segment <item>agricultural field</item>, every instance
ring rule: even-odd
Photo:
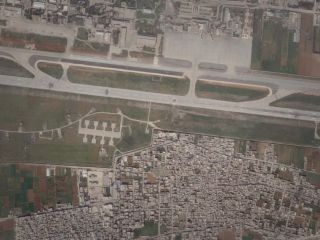
[[[320,104],[319,106],[320,101],[320,97],[319,95],[315,95],[300,93],[295,93],[275,101],[270,104],[272,106],[286,108],[314,111],[320,111]]]
[[[37,65],[38,68],[43,72],[57,79],[60,79],[62,77],[63,73],[63,69],[61,65],[60,64],[44,62],[39,62]]]
[[[254,69],[259,69],[261,66],[261,59],[262,43],[261,43],[263,32],[263,11],[261,10],[257,10],[254,12],[253,21],[253,30],[252,47],[251,64],[251,68]]]
[[[74,83],[87,84],[92,85],[126,89],[144,91],[160,93],[180,95],[186,95],[189,89],[190,80],[186,78],[181,79],[172,77],[150,75],[137,73],[125,72],[109,70],[92,68],[84,67],[79,67],[71,66],[68,70],[67,74],[70,81]]]
[[[312,171],[320,175],[320,151],[319,149],[307,148],[305,150],[305,169],[309,171]]]
[[[264,11],[259,10],[255,12],[254,21],[253,39],[252,46],[252,51],[251,68],[255,70],[259,70],[275,72],[288,73],[294,74],[298,73],[299,44],[293,41],[294,36],[294,32],[283,25],[281,18],[271,18],[265,21],[262,16]]]
[[[319,54],[320,54],[320,26],[316,26],[314,27],[313,36],[313,52]]]
[[[320,71],[319,67],[320,61],[320,54],[315,52],[318,44],[319,46],[318,40],[317,29],[313,25],[313,15],[303,14],[301,16],[301,33],[300,40],[299,49],[298,74],[311,76],[316,77],[320,77]]]
[[[27,33],[17,32],[5,29],[2,28],[0,38],[0,45],[3,46],[20,48],[31,49],[42,51],[57,52],[61,53],[65,52],[67,44],[67,39],[62,37],[56,37],[37,34],[31,33]]]
[[[256,10],[254,17],[251,66],[252,70],[258,70],[302,75],[316,77],[320,77],[320,72],[319,67],[320,62],[319,45],[319,28],[314,26],[313,21],[313,15],[309,14],[301,14],[301,19],[299,28],[300,30],[299,38],[294,41],[294,30],[289,29],[284,23],[283,19],[287,19],[288,17],[285,12],[279,13],[282,17],[271,17],[267,19],[263,19],[263,10]]]
[[[13,218],[9,218],[5,219],[0,219],[0,239],[3,240],[14,240],[15,238],[15,222]]]
[[[320,189],[320,174],[313,173],[311,172],[307,172],[306,178],[307,176],[307,181],[311,183],[313,185],[318,189]]]
[[[316,187],[320,188],[320,150],[315,147],[308,147],[293,145],[282,144],[273,142],[274,143],[263,142],[259,141],[239,140],[235,141],[234,151],[236,155],[240,155],[250,157],[254,155],[255,158],[264,161],[277,161],[277,163],[289,166],[295,169],[299,169],[300,173],[307,176],[307,180]],[[279,177],[289,181],[293,181],[293,176],[287,171],[278,169]],[[269,158],[271,152],[275,158]]]
[[[34,75],[31,73],[26,69],[17,63],[12,60],[6,58],[0,57],[0,75],[4,75],[29,78],[34,78]]]
[[[275,150],[277,154],[278,158],[278,160],[280,163],[296,167],[297,168],[304,169],[304,168],[305,148],[301,147],[285,145],[275,145]]]
[[[57,204],[66,203],[76,206],[79,204],[77,182],[77,176],[73,173],[72,173],[70,168],[66,168],[58,167],[50,169],[44,166],[36,166],[17,164],[0,165],[0,187],[1,191],[0,200],[0,211],[1,217],[6,217],[11,213],[20,216],[26,215],[34,212],[43,210],[45,208],[55,208]]]
[[[269,94],[269,90],[267,88],[249,87],[238,85],[228,85],[226,84],[207,81],[198,80],[196,84],[196,96],[202,98],[208,98],[217,100],[237,102],[257,100],[267,96]]]

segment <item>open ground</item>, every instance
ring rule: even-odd
[[[271,94],[271,90],[265,87],[261,87],[256,85],[250,85],[230,83],[225,83],[220,81],[206,80],[198,80],[196,84],[196,96],[203,98],[208,98],[225,101],[231,101],[238,102],[255,100],[263,98]]]
[[[161,93],[181,95],[185,95],[189,92],[190,80],[186,78],[182,77],[181,78],[158,75],[154,75],[121,71],[94,68],[70,66],[68,69],[67,74],[69,80],[74,83],[86,84],[106,87],[127,89]]]
[[[267,141],[310,146],[319,144],[314,137],[314,123],[309,122],[272,118],[268,118],[244,114],[235,114],[226,112],[197,109],[142,102],[129,101],[117,99],[102,98],[58,93],[52,93],[45,91],[31,90],[7,87],[1,87],[0,111],[4,114],[0,114],[0,128],[1,132],[0,157],[1,161],[26,163],[30,162],[93,166],[111,166],[111,160],[115,151],[125,152],[149,145],[153,128],[159,128],[184,132],[189,132],[213,135],[225,136],[242,139],[254,139],[260,141]],[[101,132],[87,138],[78,130],[80,122],[82,127],[106,131],[121,131],[120,139],[112,137],[114,133]],[[123,121],[119,121],[122,115]],[[88,125],[84,125],[87,119]],[[103,142],[101,136],[105,137]]]
[[[60,64],[45,62],[39,62],[37,65],[38,68],[43,72],[57,79],[60,79],[62,77],[63,73],[63,69],[61,65]]]
[[[314,111],[320,111],[320,95],[315,95],[303,93],[297,93],[285,97],[275,101],[276,102],[271,103],[272,106],[281,107],[286,108],[299,109]]]
[[[128,105],[126,101],[120,102],[113,100],[106,102],[101,99],[95,102],[77,101],[76,97],[72,100],[65,96],[61,96],[56,98],[25,95],[22,90],[19,95],[1,92],[1,117],[0,157],[2,161],[13,162],[30,162],[64,164],[70,165],[74,164],[92,166],[110,166],[113,155],[115,151],[127,151],[148,145],[151,137],[152,122],[148,122],[148,105],[145,103],[145,108],[141,109]]]
[[[6,57],[0,57],[0,75],[5,75],[21,77],[30,78],[34,78],[34,75],[27,70],[25,68],[18,64],[14,61]]]

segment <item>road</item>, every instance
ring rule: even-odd
[[[309,10],[305,9],[289,7],[287,1],[282,4],[276,5],[269,4],[263,3],[249,3],[245,1],[235,1],[231,0],[231,1],[226,0],[222,1],[212,0],[199,5],[210,6],[212,6],[217,7],[215,6],[224,7],[232,7],[239,8],[241,7],[253,9],[267,9],[278,10],[296,12],[301,13],[312,14],[316,14],[317,12],[315,8]],[[215,15],[219,16],[219,10],[217,10],[217,14]]]
[[[295,92],[320,90],[320,81],[313,79],[303,79],[292,76],[278,76],[263,73],[247,72],[228,72],[224,73],[203,71],[197,68],[197,64],[193,64],[193,68],[172,67],[156,65],[151,65],[134,62],[125,62],[106,59],[84,55],[72,55],[52,53],[0,47],[0,52],[8,52],[22,65],[36,75],[36,79],[27,79],[9,76],[0,75],[0,84],[5,85],[45,90],[49,90],[49,83],[54,83],[50,91],[64,92],[78,94],[106,97],[106,87],[77,84],[72,83],[67,80],[57,80],[45,74],[40,72],[30,64],[29,60],[32,55],[38,55],[44,58],[67,59],[122,65],[124,68],[129,66],[134,67],[153,69],[165,71],[183,71],[185,75],[191,79],[191,88],[189,92],[186,96],[179,96],[123,89],[109,88],[108,97],[165,104],[214,110],[229,111],[237,113],[242,113],[273,117],[311,121],[315,122],[320,120],[320,113],[316,112],[279,108],[269,106],[269,103],[280,97],[282,97]],[[274,94],[263,99],[255,101],[237,103],[199,98],[195,97],[195,83],[199,76],[203,76],[208,75],[214,79],[244,83],[264,85],[272,85],[276,89]]]

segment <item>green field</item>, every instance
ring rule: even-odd
[[[156,236],[158,233],[158,224],[150,221],[146,221],[144,222],[144,226],[143,228],[135,229],[134,232],[134,237],[137,238],[141,236]],[[160,228],[160,233],[166,232],[165,231],[166,227],[163,225],[161,225]]]
[[[296,74],[298,70],[298,57],[299,43],[295,43],[293,40],[294,36],[294,32],[286,27],[282,24],[283,19],[274,17],[267,20],[262,20],[263,11],[257,10],[254,17],[254,31],[252,45],[252,49],[251,68],[257,70],[262,70],[267,71],[287,73]]]
[[[137,29],[138,34],[143,35],[148,35],[155,36],[157,32],[157,30],[154,21],[151,21],[144,18],[140,19],[138,19],[135,23],[136,31]]]
[[[314,140],[314,124],[305,122],[283,119],[269,118],[243,114],[237,114],[226,112],[187,108],[180,108],[159,104],[151,104],[150,121],[159,120],[156,124],[160,128],[177,131],[215,135],[243,139],[278,142],[288,144],[299,144],[313,146],[320,143]],[[0,87],[0,111],[4,114],[0,114],[0,129],[6,129],[17,130],[20,122],[25,130],[41,130],[45,122],[48,129],[61,126],[67,123],[66,116],[68,116],[75,121],[80,116],[86,114],[93,107],[98,111],[116,112],[120,109],[125,114],[132,118],[147,121],[149,104],[141,102],[66,94],[56,93],[49,95],[47,91],[30,90],[5,87]],[[77,132],[77,124],[62,130],[62,140],[54,133],[52,140],[40,139],[37,134],[29,134],[11,133],[6,137],[5,133],[0,133],[0,162],[20,162],[25,163],[29,162],[87,166],[110,166],[114,150],[111,146],[107,149],[108,159],[102,159],[98,156],[99,144],[82,144],[82,138]],[[146,124],[125,119],[124,123],[122,139],[115,142],[115,146],[123,152],[150,145],[151,131],[145,132]]]
[[[99,164],[97,153],[99,148],[95,145],[83,144],[77,144],[55,143],[44,143],[42,144],[33,144],[28,147],[26,154],[26,161],[29,162],[48,163],[52,163],[64,165],[76,164],[77,165],[92,165]]]
[[[235,153],[240,153],[244,155],[246,154],[247,146],[247,141],[240,140],[236,140],[235,143]]]
[[[72,176],[70,169],[62,168],[66,171],[58,171],[60,168],[56,168],[56,176],[46,176],[46,167],[42,166],[32,166],[13,164],[8,165],[1,165],[0,172],[0,217],[7,217],[10,211],[14,210],[18,216],[29,214],[47,207],[51,207],[55,208],[57,203],[71,203],[78,204],[78,193],[73,190],[75,186],[77,186],[76,178]]]
[[[286,108],[290,108],[303,110],[316,111],[320,111],[320,96],[304,94],[302,93],[295,93],[275,101],[270,104],[272,106]]]
[[[102,98],[97,102],[93,103],[74,100],[30,96],[13,94],[2,92],[0,95],[0,110],[3,114],[0,115],[0,129],[17,130],[19,125],[23,125],[23,130],[28,131],[42,130],[44,123],[48,129],[53,129],[67,124],[66,116],[70,116],[74,120],[87,113],[94,106],[99,111],[116,112],[120,106],[122,112],[133,118],[147,120],[147,104],[143,104],[141,108],[135,107],[126,101],[116,100],[110,99],[110,103]],[[63,138],[59,139],[55,131],[53,135],[49,131],[49,137],[53,137],[52,140],[45,140],[38,138],[38,133],[34,135],[30,133],[26,134],[13,133],[7,138],[0,133],[0,161],[11,162],[23,162],[48,163],[66,165],[96,166],[107,167],[111,166],[111,159],[115,150],[112,146],[107,147],[108,159],[102,159],[98,157],[99,145],[89,144],[83,144],[81,136],[77,134],[77,124],[72,126],[62,130]],[[146,125],[126,119],[124,123],[126,126],[123,132],[123,139],[120,141],[116,140],[115,145],[122,151],[127,151],[150,144],[151,132],[145,134]]]
[[[253,237],[250,235],[246,236],[244,236],[243,235],[242,240],[253,240]]]
[[[34,75],[27,70],[23,67],[17,63],[12,60],[6,58],[0,57],[0,75],[4,75],[29,78],[34,78]]]
[[[88,36],[89,34],[87,29],[82,27],[80,27],[78,28],[77,37],[78,39],[87,41],[88,40]]]
[[[7,20],[3,19],[0,19],[0,26],[6,26],[7,24]]]
[[[242,236],[242,240],[263,240],[263,236],[258,232],[252,231],[253,230],[248,230],[246,229],[243,234]]]
[[[12,218],[8,218],[6,219],[0,219],[0,239],[3,240],[12,240],[16,239],[15,236],[15,220]]]
[[[139,59],[143,59],[147,61],[147,60],[149,61],[153,61],[153,59],[155,56],[155,54],[150,52],[136,51],[130,51],[129,54],[130,57]]]
[[[312,173],[311,172],[307,172],[307,181],[314,185],[315,186],[319,189],[320,189],[320,174]]]
[[[278,157],[278,161],[283,164],[289,165],[293,165],[295,167],[302,169],[304,169],[304,148],[300,147],[283,145],[275,145],[275,153],[276,151]]]
[[[299,144],[309,146],[319,145],[319,141],[314,140],[314,124],[312,123],[301,125],[300,126],[298,121],[281,119],[243,114],[239,114],[227,112],[201,110],[190,112],[190,109],[183,108],[185,109],[180,110],[181,114],[179,114],[174,110],[164,110],[166,111],[156,110],[151,113],[161,119],[161,121],[157,126],[164,129],[195,133],[207,134],[235,138],[260,141],[266,141],[277,142],[287,144]],[[200,115],[204,113],[205,111],[207,115]]]
[[[60,140],[54,139],[50,141],[38,140],[32,141],[31,134],[10,134],[9,140],[5,141],[0,141],[0,162],[39,163],[47,163],[61,165],[95,166],[107,167],[111,166],[111,160],[109,159],[103,160],[98,157],[99,146],[92,144],[82,144],[76,137],[74,143],[70,143],[64,139]],[[113,149],[108,149],[108,152],[112,157]]]
[[[48,129],[53,129],[67,124],[66,116],[68,115],[74,120],[87,113],[94,107],[96,111],[116,113],[119,107],[122,112],[132,118],[142,120],[147,120],[148,110],[148,104],[146,103],[136,102],[124,100],[104,98],[59,94],[47,95],[48,91],[24,90],[20,89],[16,91],[11,91],[12,88],[8,87],[0,87],[0,110],[2,114],[0,114],[0,129],[17,130],[21,121],[25,131],[42,130],[44,123]],[[31,93],[39,93],[35,95]]]
[[[43,124],[46,124],[48,129],[49,129],[61,126],[67,123],[66,120],[66,114],[76,115],[78,113],[77,109],[74,109],[75,105],[69,101],[62,102],[58,100],[54,99],[44,99],[35,97],[19,95],[13,95],[5,92],[1,92],[0,97],[0,110],[2,114],[0,114],[0,124],[1,128],[11,130],[17,130],[21,122],[25,130],[29,131],[42,129]]]
[[[182,95],[186,95],[189,89],[190,82],[188,78],[180,79],[172,77],[165,77],[134,73],[91,68],[77,67],[70,67],[67,73],[69,80],[74,83],[86,84],[116,88],[128,89],[135,90],[169,94]]]
[[[40,70],[45,73],[57,79],[60,79],[62,77],[63,73],[63,69],[61,65],[59,64],[43,62],[39,62],[37,65]]]
[[[73,46],[73,50],[87,53],[100,54],[106,55],[109,53],[110,45],[108,44],[97,42],[92,42],[84,40],[76,39],[75,38]]]
[[[255,10],[254,14],[253,23],[253,29],[256,31],[253,31],[252,46],[251,64],[251,68],[254,69],[260,69],[261,65],[261,51],[262,45],[262,29],[263,31],[262,24],[263,14],[263,10]]]
[[[250,101],[260,99],[267,96],[269,92],[267,89],[257,89],[247,88],[240,86],[239,87],[235,86],[230,86],[219,84],[211,83],[204,81],[198,80],[196,84],[196,93],[197,97],[204,98],[226,101],[240,102],[243,101]]]
[[[140,9],[153,9],[151,10],[155,9],[156,5],[157,2],[158,4],[159,0],[138,0],[137,3],[137,8]]]
[[[13,228],[12,230],[8,231],[0,231],[0,239],[5,240],[14,240],[15,238],[15,232]]]
[[[35,143],[31,145],[22,146],[15,141],[11,141],[5,144],[1,144],[0,150],[7,152],[0,157],[1,162],[38,163],[44,164],[45,163],[63,165],[91,166],[107,167],[111,167],[111,161],[107,161],[103,162],[98,160],[98,147],[94,145],[76,144],[71,145],[69,144],[45,143]]]
[[[318,26],[314,26],[314,30],[313,37],[314,35],[313,44],[313,52],[316,53],[320,53],[320,27]]]
[[[132,150],[149,145],[151,141],[151,137],[152,129],[150,129],[149,133],[146,133],[146,124],[143,124],[135,122],[127,121],[127,119],[124,123],[124,125],[129,127],[124,129],[123,136],[122,140],[117,144],[117,148],[121,151],[128,151]]]

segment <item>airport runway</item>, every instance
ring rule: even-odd
[[[263,116],[284,118],[311,121],[320,121],[320,112],[315,112],[272,107],[268,104],[278,98],[295,92],[320,90],[320,80],[311,79],[292,76],[285,76],[260,73],[242,72],[227,73],[204,71],[200,71],[195,63],[191,68],[174,67],[146,64],[135,62],[127,62],[80,55],[70,55],[8,48],[0,47],[0,52],[5,52],[9,53],[22,65],[37,76],[33,79],[0,75],[0,84],[5,85],[70,93],[124,99],[138,101],[145,101],[173,105],[214,110],[228,111],[233,112],[259,115]],[[75,84],[68,81],[58,80],[39,72],[30,63],[34,64],[42,58],[44,59],[54,59],[63,64],[69,61],[78,63],[82,60],[81,65],[85,65],[86,61],[91,65],[97,62],[101,67],[101,64],[112,64],[125,67],[123,69],[133,68],[146,69],[150,71],[162,72],[178,74],[182,72],[191,79],[191,88],[189,92],[186,96],[179,96],[123,89],[109,88],[108,95],[106,95],[106,87],[79,84]],[[277,88],[276,93],[270,96],[260,100],[247,102],[230,102],[199,98],[195,96],[194,91],[195,83],[199,76],[208,75],[219,80],[246,83],[253,83],[261,85],[269,85],[271,84]],[[53,87],[49,89],[49,83],[53,83]],[[37,55],[30,60],[33,55]]]

